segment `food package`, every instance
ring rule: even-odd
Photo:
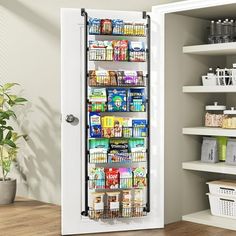
[[[107,168],[105,169],[106,183],[106,188],[109,189],[118,189],[119,187],[119,173],[117,168]]]

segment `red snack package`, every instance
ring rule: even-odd
[[[120,50],[119,61],[124,61],[128,60],[128,41],[126,40],[121,40],[120,43]]]
[[[101,22],[101,33],[104,34],[112,34],[112,21],[109,19],[102,19]]]
[[[114,168],[107,168],[105,169],[106,183],[106,188],[109,189],[115,189],[119,188],[119,173],[118,169]]]

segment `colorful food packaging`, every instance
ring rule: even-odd
[[[133,215],[134,217],[138,217],[143,216],[143,190],[141,189],[135,189],[134,192],[134,202],[133,207],[134,205],[133,211]]]
[[[117,85],[117,73],[114,71],[109,71],[110,80],[110,82],[111,80],[110,85],[114,85],[112,86]]]
[[[134,203],[139,203],[141,207],[143,204],[143,190],[141,189],[134,189]]]
[[[127,35],[134,35],[134,31],[133,24],[134,23],[126,22],[124,24],[124,34]]]
[[[112,61],[113,59],[113,48],[112,41],[104,41],[104,45],[106,49],[106,60],[108,61]]]
[[[89,34],[93,35],[94,34],[100,34],[101,32],[101,20],[97,18],[90,18],[89,21]]]
[[[128,41],[126,40],[114,40],[113,43],[113,51],[114,49],[113,59],[116,61],[127,61],[128,59]]]
[[[124,33],[124,24],[123,20],[117,19],[113,20],[112,19],[112,23],[113,29],[112,34],[117,35],[123,35]]]
[[[132,137],[132,130],[133,132],[132,123],[132,119],[128,117],[124,117],[123,120],[123,125],[122,123],[123,129],[123,137],[127,137],[126,138]]]
[[[110,163],[117,162],[121,162],[126,163],[124,162],[129,162],[131,161],[131,157],[128,152],[128,140],[126,139],[111,139],[110,142],[110,147],[108,157],[108,162]]]
[[[107,168],[105,169],[106,181],[106,188],[109,189],[115,189],[119,188],[119,174],[118,169],[114,168]]]
[[[133,25],[133,34],[139,36],[145,36],[145,24],[143,23],[136,23],[134,24]]]
[[[92,102],[105,102],[107,101],[106,90],[105,88],[89,88],[89,101]]]
[[[89,181],[90,179],[89,184],[89,188],[92,189],[104,189],[105,187],[105,175],[104,168],[91,168],[90,170]]]
[[[107,198],[108,214],[109,218],[114,218],[119,217],[120,207],[120,203],[119,198],[120,192],[107,192]]]
[[[147,120],[145,119],[133,119],[132,121],[133,133],[133,137],[146,137],[147,135]]]
[[[94,112],[90,112],[89,115],[90,125],[89,129],[90,127],[90,137],[95,138],[100,138],[102,136],[101,127],[101,120],[100,113]]]
[[[133,147],[135,148],[131,148],[131,156],[132,162],[141,162],[146,161],[146,148],[144,147]]]
[[[132,148],[143,147],[145,147],[145,142],[143,138],[131,138],[130,140],[129,138],[128,147],[129,145],[129,150],[132,151]]]
[[[129,44],[129,61],[138,62],[144,62],[146,59],[145,47],[144,42],[136,41],[136,42],[134,41],[130,41]]]
[[[106,163],[107,161],[107,149],[103,148],[96,148],[95,149],[91,149],[89,150],[90,156],[89,154],[90,158],[90,163]]]
[[[131,203],[132,201],[132,197],[131,190],[123,190],[122,193],[122,201],[123,205],[125,203]]]
[[[142,188],[146,186],[146,176],[147,172],[146,168],[142,167],[136,167],[138,168],[134,168],[133,171],[133,176],[134,180],[133,185],[135,188]]]
[[[101,22],[101,34],[112,34],[112,21],[109,19],[102,19]]]
[[[89,60],[92,61],[102,61],[106,60],[106,46],[104,45],[104,41],[91,41],[93,40],[89,41]]]
[[[89,103],[88,106],[88,111],[91,112],[105,112],[107,110],[107,106],[105,102],[91,102],[93,103]]]
[[[110,85],[111,81],[110,78],[109,71],[103,70],[97,70],[96,72],[95,70],[96,80],[96,85],[99,86],[106,85]]]
[[[130,168],[119,168],[120,178],[120,188],[132,188],[133,181],[132,180],[132,169]]]
[[[102,136],[108,138],[114,137],[114,117],[112,116],[105,116],[103,117],[102,118]]]
[[[89,86],[97,86],[96,71],[94,70],[89,70]]]
[[[123,118],[121,117],[114,117],[114,137],[122,137],[122,128]]]
[[[107,154],[109,146],[109,140],[107,139],[90,139],[89,141],[90,163],[106,163],[107,161]]]
[[[90,212],[89,210],[90,218],[95,219],[99,219],[103,217],[104,211],[104,195],[106,194],[102,193],[91,193],[92,201],[92,209]]]
[[[101,193],[95,192],[90,194],[92,194],[92,201],[93,209],[96,210],[104,210],[104,197],[105,193]]]
[[[145,89],[135,88],[130,88],[129,91],[129,109],[130,111],[139,112],[145,112],[146,108],[146,98]]]
[[[118,88],[114,89],[107,89],[108,97],[108,111],[116,112],[120,111],[119,112],[127,111],[127,93],[126,89]]]

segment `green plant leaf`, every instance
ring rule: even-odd
[[[13,130],[14,129],[10,126],[2,126],[1,128],[9,130]]]
[[[0,118],[1,120],[5,119],[9,119],[9,114],[6,112],[0,111]]]
[[[3,139],[3,131],[4,130],[0,129],[0,143]]]
[[[10,140],[6,140],[5,138],[4,143],[10,146],[11,147],[16,148],[16,144],[12,141]]]
[[[13,131],[9,130],[5,138],[6,140],[10,140],[12,136],[12,132]]]
[[[7,83],[5,84],[4,84],[2,88],[4,89],[2,90],[7,90],[16,85],[20,85],[16,83]]]
[[[15,118],[17,118],[15,112],[11,110],[7,110],[6,113],[7,114],[10,116],[8,117],[13,116]]]
[[[15,99],[14,102],[17,103],[27,102],[27,100],[25,98],[19,97]]]
[[[4,126],[5,124],[6,126],[6,121],[4,120],[0,120],[0,124]]]

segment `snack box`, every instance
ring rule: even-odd
[[[101,32],[101,20],[97,18],[90,18],[89,21],[89,34],[100,34]]]
[[[119,174],[118,169],[114,168],[105,168],[106,184],[106,188],[109,189],[118,189],[119,187]]]
[[[107,89],[108,97],[108,111],[116,112],[120,112],[127,111],[127,93],[126,89],[118,88],[114,89]]]
[[[115,163],[119,162],[122,163],[127,163],[131,162],[132,158],[131,160],[131,155],[128,153],[109,153],[108,156],[108,163]]]
[[[90,179],[89,184],[89,188],[92,189],[104,189],[105,187],[105,175],[104,168],[91,168],[90,170],[89,181]]]
[[[112,34],[112,21],[109,19],[102,19],[101,22],[101,34]]]
[[[103,117],[102,118],[102,136],[108,138],[114,137],[114,117],[112,116],[105,116]]]
[[[145,119],[133,119],[132,121],[133,133],[133,137],[146,137],[147,135],[147,120]]]
[[[101,125],[101,120],[100,113],[95,112],[91,112],[89,113],[90,127],[90,137],[95,138],[100,138],[102,134],[101,129],[102,128]]]
[[[119,200],[120,192],[108,192],[106,193],[107,195],[107,205],[109,210],[119,210]]]
[[[144,138],[130,138],[128,144],[129,149],[131,152],[132,148],[142,147],[145,147],[145,143]]]
[[[93,194],[91,195],[92,197],[92,205],[94,210],[104,210],[104,197],[105,193],[101,193],[95,192],[90,194]]]
[[[131,203],[132,199],[132,195],[131,190],[123,190],[122,193],[122,203]]]
[[[92,102],[106,102],[107,100],[106,89],[104,88],[89,88],[89,101]]]
[[[112,20],[112,24],[113,28],[112,34],[117,35],[123,35],[124,33],[124,21],[119,19],[114,19],[116,20]]]
[[[136,167],[138,168],[134,168],[133,171],[133,177],[134,181],[133,186],[136,188],[142,188],[146,186],[146,176],[147,172],[146,168],[142,167]]]
[[[90,163],[106,163],[107,161],[107,149],[103,148],[93,148],[95,149],[91,149],[89,150],[90,156],[89,154],[90,159]]]
[[[139,112],[144,112],[146,109],[146,100],[145,89],[134,88],[130,88],[129,91],[129,109],[130,111]]]
[[[132,188],[133,181],[132,180],[132,169],[130,168],[119,168],[120,178],[120,188]]]

